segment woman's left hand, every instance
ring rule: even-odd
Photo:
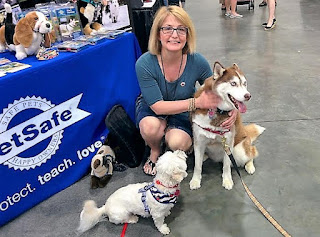
[[[233,110],[229,112],[229,116],[230,116],[227,120],[222,123],[221,125],[223,128],[230,129],[232,125],[233,125],[236,120],[238,111],[237,110]]]

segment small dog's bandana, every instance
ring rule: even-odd
[[[150,191],[150,192],[156,201],[163,204],[176,204],[177,200],[178,195],[179,197],[180,191],[178,188],[175,192],[176,193],[166,193],[162,192],[155,187],[153,182],[144,187],[144,188],[139,189],[138,193],[142,193],[141,200],[144,206],[145,212],[149,213],[150,215],[150,210],[146,202],[146,193],[149,189]]]

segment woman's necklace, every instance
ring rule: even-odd
[[[172,100],[173,101],[175,100],[176,92],[177,87],[179,78],[180,78],[180,74],[182,66],[183,60],[183,53],[182,55],[180,65],[176,81],[174,92]],[[167,80],[166,79],[164,66],[163,61],[162,54],[160,54],[161,63],[162,67],[163,74],[165,82],[166,92],[166,97],[168,101],[169,99],[167,84]]]

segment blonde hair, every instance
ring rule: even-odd
[[[149,38],[148,49],[151,54],[156,55],[161,54],[161,42],[159,41],[160,29],[163,23],[167,16],[171,15],[177,18],[184,26],[188,28],[187,39],[186,44],[183,49],[183,53],[189,53],[191,54],[195,52],[196,44],[196,40],[195,29],[191,19],[187,12],[183,8],[176,6],[162,6],[157,12],[154,19]]]

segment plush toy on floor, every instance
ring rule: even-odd
[[[11,51],[16,51],[15,57],[19,60],[25,59],[28,55],[33,55],[37,54],[39,50],[43,42],[45,47],[50,47],[50,44],[53,43],[54,37],[53,39],[54,34],[51,23],[47,20],[44,14],[38,11],[32,11],[26,14],[26,16],[18,21],[16,25],[13,24],[12,17],[12,9],[10,5],[6,3],[4,6],[7,14],[6,18],[5,23],[0,29],[0,52],[4,52],[7,48]]]
[[[80,224],[78,230],[81,233],[90,229],[107,216],[110,222],[117,224],[128,223],[137,223],[139,218],[138,215],[144,217],[152,217],[157,228],[162,234],[170,234],[170,229],[164,221],[165,217],[169,215],[171,210],[175,204],[180,193],[180,183],[187,175],[187,165],[186,161],[187,155],[182,151],[179,150],[174,152],[168,151],[159,158],[156,164],[157,173],[152,183],[142,183],[130,184],[119,189],[110,196],[102,207],[98,208],[93,200],[89,200],[85,202],[83,209],[80,215]]]
[[[98,151],[91,161],[91,187],[92,189],[101,188],[105,187],[111,178],[113,174],[113,171],[117,171],[121,172],[126,170],[127,168],[126,166],[116,161],[115,153],[111,147],[107,145],[103,145]]]
[[[84,34],[87,35],[92,35],[97,34],[98,31],[102,31],[103,30],[102,25],[102,10],[103,6],[107,5],[107,0],[77,0],[77,5],[78,11],[80,15],[80,19],[83,29]]]
[[[115,159],[115,155],[113,151],[109,146],[103,145],[98,151],[96,155],[92,158],[91,163],[91,188],[94,189],[98,188],[98,187],[102,188],[106,186],[106,185],[109,181],[112,175],[113,171],[113,163]]]

